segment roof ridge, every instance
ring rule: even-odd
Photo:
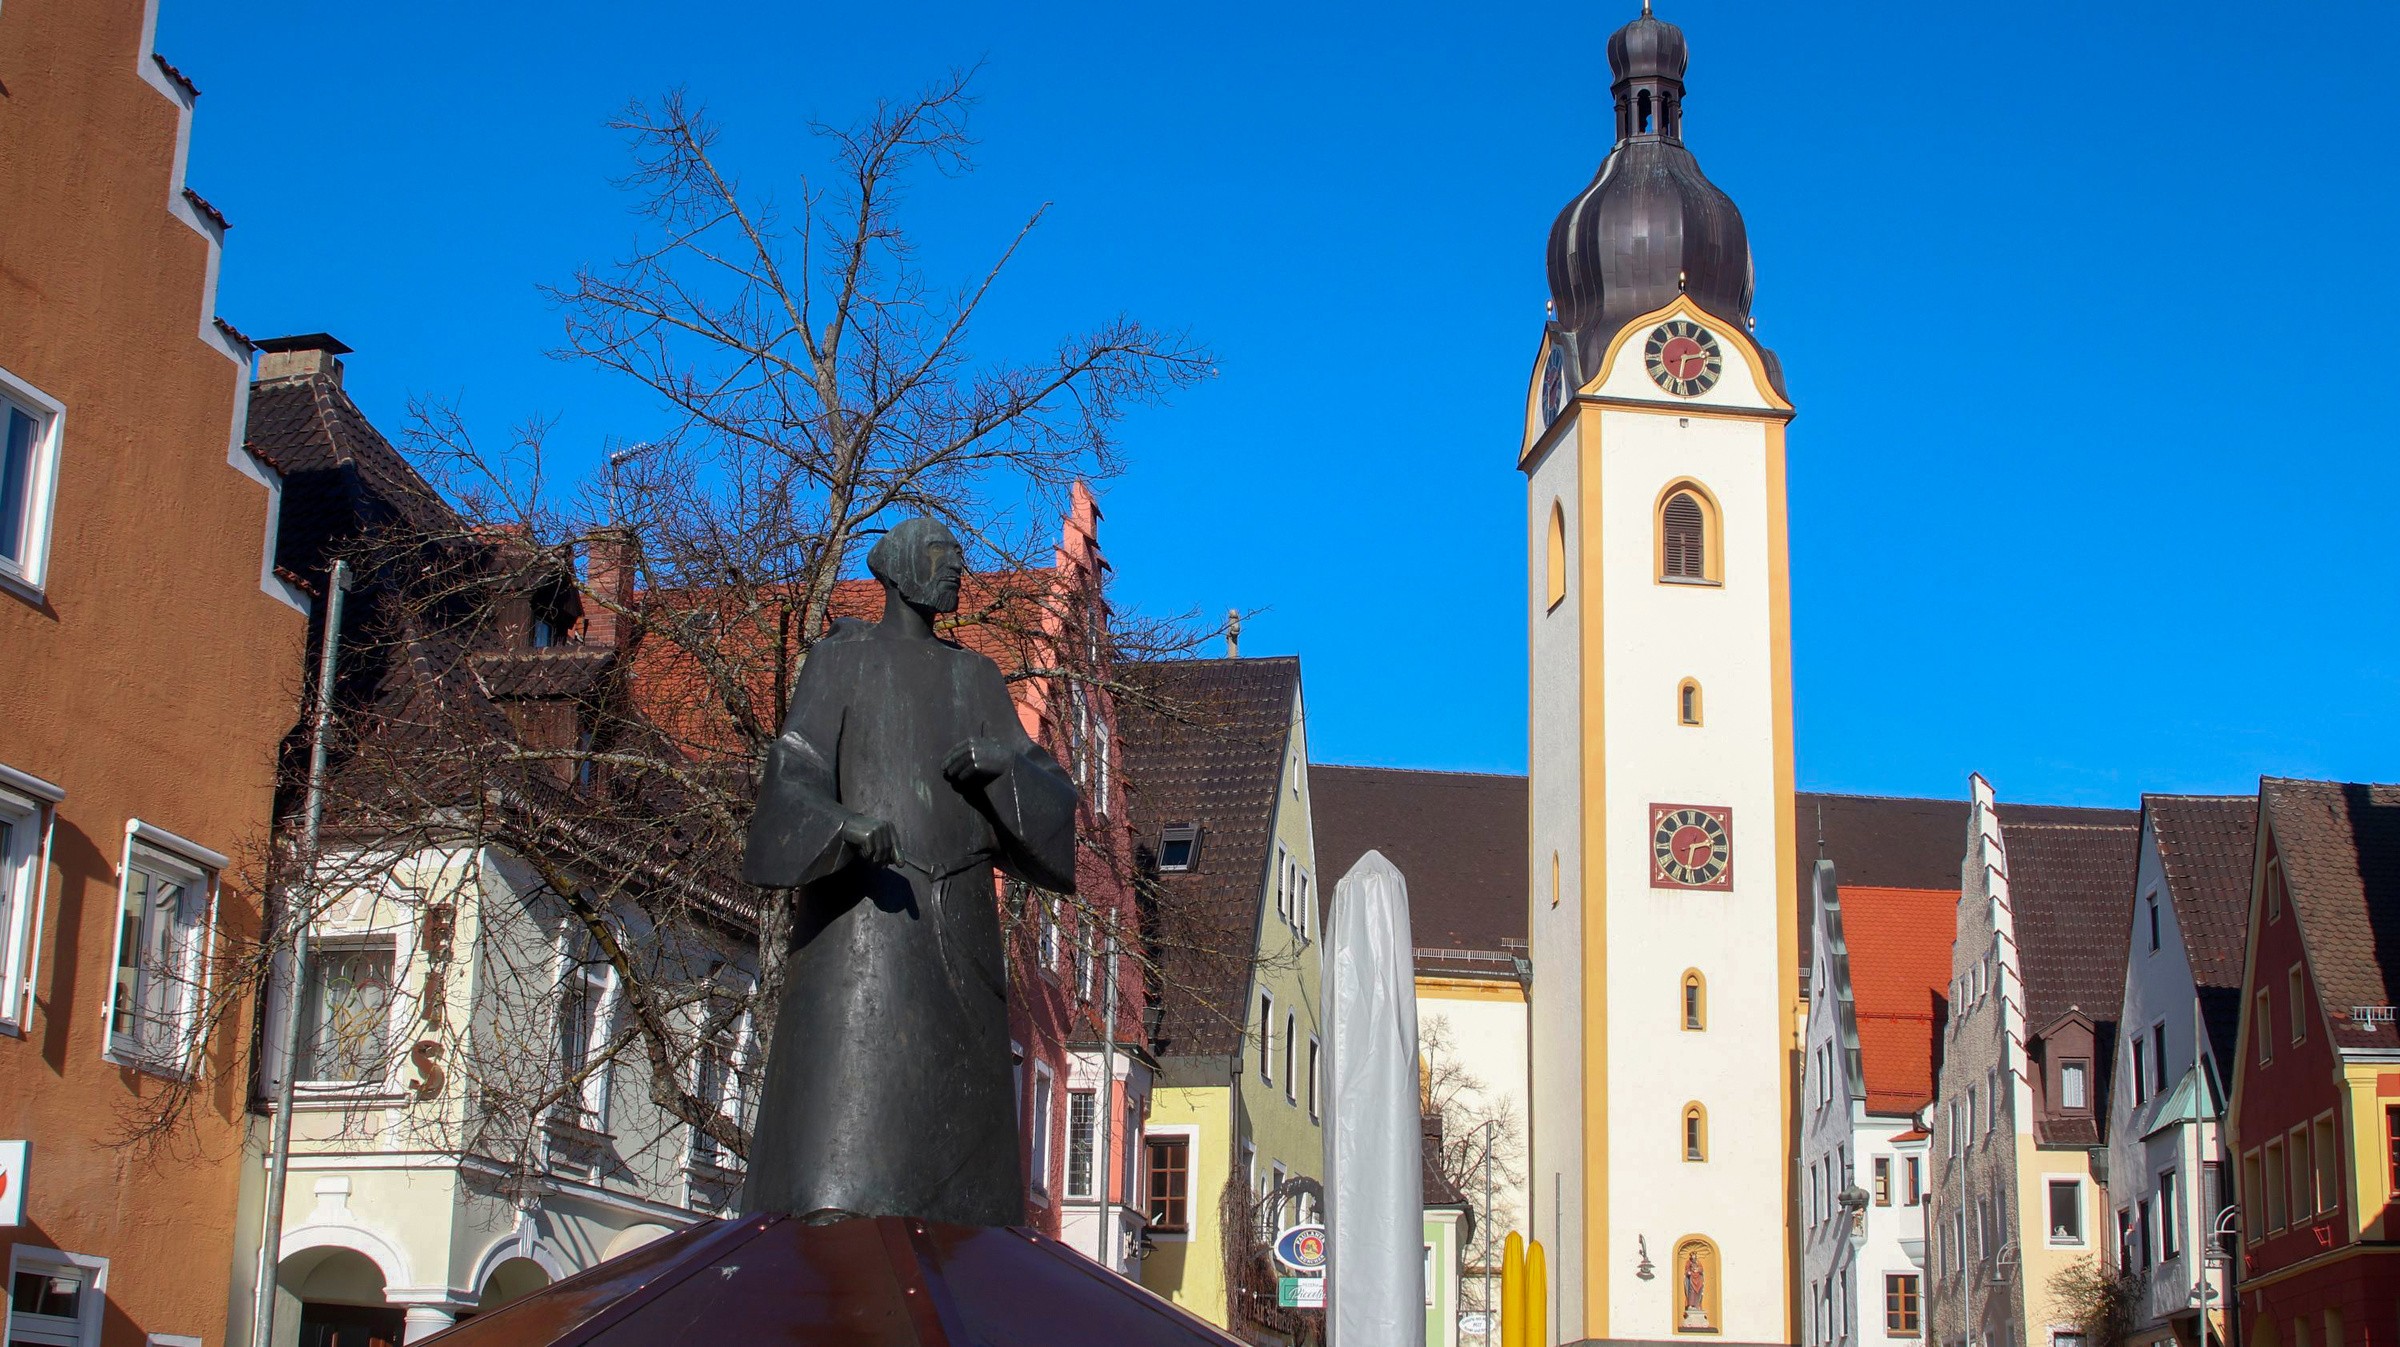
[[[1309,765],[1312,770],[1326,769],[1377,772],[1426,776],[1449,776],[1524,782],[1530,780],[1527,773],[1490,772],[1454,769],[1402,767],[1389,767],[1366,764],[1325,762],[1312,761]]]

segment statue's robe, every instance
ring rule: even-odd
[[[992,867],[1054,892],[1073,891],[1076,788],[1049,752],[1030,741],[994,662],[950,643],[847,622],[809,652],[765,770],[749,834],[744,879],[762,887],[803,887],[792,957],[753,1131],[743,1209],[830,1219],[842,1214],[894,1215],[985,1227],[1023,1223],[1024,1199],[1007,1022],[1007,990]],[[1007,750],[1007,767],[991,782],[961,788],[942,775],[946,756],[971,737],[994,739]],[[840,830],[856,814],[890,823],[900,859],[888,867],[863,863]]]

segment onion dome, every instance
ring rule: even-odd
[[[1593,179],[1558,215],[1549,238],[1547,264],[1555,317],[1585,361],[1595,360],[1621,327],[1687,293],[1697,306],[1737,329],[1747,329],[1754,289],[1745,224],[1732,200],[1704,176],[1681,136],[1688,48],[1681,29],[1651,16],[1646,4],[1643,15],[1616,32],[1607,44],[1616,114],[1616,143]]]

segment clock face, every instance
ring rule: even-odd
[[[1660,388],[1678,396],[1691,397],[1706,392],[1719,378],[1723,369],[1723,354],[1716,337],[1702,326],[1679,318],[1658,326],[1648,337],[1645,348],[1647,371]]]
[[[1731,888],[1730,809],[1720,807],[1669,805],[1652,805],[1652,888],[1726,890]]]

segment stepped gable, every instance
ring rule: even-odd
[[[2370,1007],[2385,1010],[2400,1003],[2400,786],[2266,778],[2261,786],[2262,821],[2271,831],[2293,903],[2301,918],[2300,929],[2320,1001],[2329,1016],[2334,1043],[2343,1050],[2400,1048],[2400,1027],[2387,1015],[2368,1017],[2354,1013]]]
[[[1334,884],[1370,849],[1384,853],[1406,876],[1418,974],[1515,979],[1514,958],[1526,949],[1528,918],[1528,788],[1525,776],[1311,764],[1310,783],[1321,901],[1328,901]]]
[[[1239,1050],[1261,909],[1269,874],[1277,799],[1300,682],[1300,661],[1291,657],[1159,661],[1120,666],[1124,689],[1117,698],[1120,750],[1137,842],[1155,854],[1164,825],[1199,824],[1200,837],[1190,870],[1159,874],[1156,920],[1160,1057],[1230,1055]]]
[[[2221,1069],[2230,1069],[2236,1050],[2255,852],[2257,796],[2144,796],[2144,804],[2160,853],[2168,893],[2184,943],[2210,1044]]]

